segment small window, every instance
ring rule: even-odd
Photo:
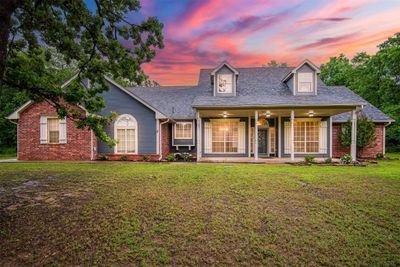
[[[309,92],[313,92],[313,73],[298,73],[298,92],[303,92],[307,93]]]
[[[218,74],[217,83],[217,93],[222,94],[229,94],[233,92],[233,75],[231,74]]]
[[[175,139],[192,139],[192,123],[190,122],[177,122],[175,125]]]
[[[48,131],[49,143],[59,143],[59,119],[57,118],[49,118],[47,119]]]

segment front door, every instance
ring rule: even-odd
[[[259,155],[267,155],[268,151],[267,147],[268,141],[268,133],[267,129],[258,129],[258,151]]]

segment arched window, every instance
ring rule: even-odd
[[[123,115],[120,115],[117,119],[115,123],[115,130],[114,137],[117,142],[115,149],[116,154],[137,154],[137,147],[138,142],[137,140],[138,132],[137,121],[133,116],[126,114]]]

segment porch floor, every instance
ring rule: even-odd
[[[289,158],[279,158],[275,157],[265,158],[260,158],[256,160],[254,157],[202,157],[204,158],[200,158],[198,162],[209,163],[244,163],[265,164],[279,164],[288,163],[299,162],[304,161],[304,158],[300,157],[301,158],[295,158],[293,161]],[[324,161],[326,159],[324,158],[315,158],[315,161],[320,162]]]

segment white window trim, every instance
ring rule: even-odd
[[[117,145],[114,146],[114,153],[118,155],[125,155],[129,154],[130,155],[134,155],[138,154],[138,124],[136,118],[129,114],[123,114],[119,116],[118,117],[114,123],[114,139],[117,140],[117,124],[118,120],[124,117],[128,117],[133,120],[135,125],[132,127],[128,127],[124,129],[135,129],[135,152],[133,153],[119,153],[117,147]],[[125,150],[126,152],[126,147]]]
[[[298,73],[297,90],[300,93],[313,93],[314,91],[314,82],[313,73],[305,72],[307,73]],[[310,90],[300,90],[301,86],[300,87],[301,83],[310,83]],[[309,75],[311,76],[306,78],[310,78],[309,80],[304,78],[305,75],[309,76]],[[301,76],[303,76],[303,79],[301,79]]]
[[[54,115],[43,115],[45,116],[40,116],[39,136],[40,142],[38,142],[42,145],[63,145],[67,144],[67,131],[66,118],[59,118],[58,116]],[[59,138],[58,142],[50,142],[49,126],[48,121],[50,119],[58,119],[58,126]],[[45,124],[46,130],[45,128],[46,134],[46,139],[42,140],[41,132],[42,122],[41,123],[42,118],[46,121]],[[60,134],[61,135],[63,130],[61,126],[62,121],[64,121],[63,124],[65,124],[64,134],[65,136],[65,141],[61,142]]]
[[[245,153],[239,152],[239,144],[240,140],[238,138],[238,152],[213,152],[212,150],[208,153],[206,154],[223,155],[228,155],[233,154],[231,155],[239,154],[241,155]],[[232,121],[240,123],[241,122],[240,119],[223,119],[225,121]],[[211,128],[213,122],[218,122],[222,119],[211,119],[209,121],[211,124]],[[224,135],[224,151],[226,150],[226,146],[225,137]],[[211,146],[213,142],[212,139],[212,135],[210,136],[211,140]],[[246,135],[247,134],[245,134],[244,139]]]
[[[317,122],[321,122],[323,120],[320,118],[295,118],[295,122]],[[318,152],[294,152],[295,154],[304,155],[312,155],[325,154],[327,153],[320,152],[319,153],[320,149],[318,149]],[[320,126],[320,123],[319,124],[318,130]],[[306,133],[305,134],[306,136]],[[305,138],[306,140],[306,137]],[[319,144],[318,145],[319,147]]]
[[[193,122],[176,122],[174,126],[174,139],[179,140],[188,140],[193,139]],[[177,131],[176,130],[176,126],[179,124],[189,124],[191,125],[190,136],[191,137],[182,137],[178,138],[176,135]]]
[[[216,93],[219,94],[233,94],[234,92],[234,75],[232,74],[224,74],[220,73],[222,74],[217,74],[216,81],[217,79]],[[221,77],[226,76],[230,76],[231,78],[231,88],[230,92],[221,92],[218,90],[219,86],[219,79],[220,75]]]

